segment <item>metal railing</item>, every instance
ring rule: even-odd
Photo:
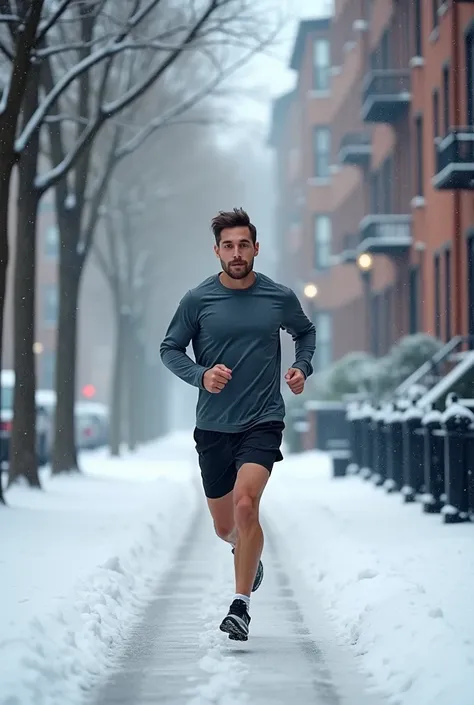
[[[443,374],[442,367],[444,363],[448,362],[450,357],[457,352],[462,352],[463,348],[466,350],[472,349],[474,345],[474,335],[467,336],[457,336],[453,338],[440,349],[433,357],[414,372],[395,389],[395,396],[400,396],[406,393],[412,385],[424,385],[429,377],[435,380],[440,378]]]
[[[441,172],[447,167],[452,164],[472,164],[474,169],[474,126],[460,127],[452,128],[447,136],[437,144],[437,173]]]
[[[376,97],[385,98],[392,96],[398,96],[405,93],[409,96],[411,88],[410,74],[409,70],[380,69],[371,71],[364,77],[362,86],[363,92],[363,101]]]
[[[371,146],[371,136],[366,133],[360,132],[352,132],[345,134],[341,140],[339,150],[350,148],[354,149],[359,147],[366,148]]]
[[[361,242],[368,238],[375,238],[387,240],[404,241],[408,241],[411,236],[411,215],[401,214],[376,214],[366,216],[361,222],[359,228]]]

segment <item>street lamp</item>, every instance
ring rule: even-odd
[[[357,258],[357,265],[361,275],[364,289],[365,309],[365,320],[366,338],[371,352],[375,354],[377,346],[376,335],[371,313],[372,303],[371,280],[372,279],[371,275],[373,266],[373,257],[368,253],[361,253]]]
[[[363,253],[358,256],[357,261],[357,265],[362,273],[369,273],[373,266],[373,259],[371,255],[367,253]]]
[[[305,297],[309,299],[313,299],[317,297],[318,291],[317,286],[311,283],[309,283],[304,286],[304,290],[303,290]]]

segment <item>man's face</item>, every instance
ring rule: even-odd
[[[253,244],[251,235],[248,227],[237,227],[235,228],[229,228],[222,231],[219,245],[214,247],[216,255],[220,260],[222,268],[227,275],[234,279],[244,279],[253,269],[254,259],[258,254],[259,247],[258,243]]]

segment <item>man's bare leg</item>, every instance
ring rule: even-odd
[[[259,510],[260,500],[269,478],[269,471],[257,464],[247,463],[240,468],[233,494],[235,524],[238,537],[235,552],[235,562],[236,594],[250,597],[262,551],[264,543],[264,536],[259,520]]]
[[[234,507],[233,490],[221,498],[215,499],[207,499],[208,506],[213,520],[215,532],[219,538],[233,546],[237,544],[237,530],[235,525],[234,512]]]

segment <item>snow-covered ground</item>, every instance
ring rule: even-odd
[[[47,470],[43,473],[44,493],[16,487],[6,493],[9,509],[0,509],[0,704],[5,705],[72,705],[80,700],[83,692],[111,662],[110,647],[119,645],[138,616],[161,575],[167,568],[193,517],[197,494],[192,477],[197,477],[191,434],[180,434],[142,449],[136,455],[111,460],[105,451],[82,455],[83,476],[49,479]]]
[[[356,477],[333,480],[330,476],[330,465],[326,455],[313,452],[289,458],[276,468],[264,497],[263,508],[269,522],[285,544],[288,556],[311,592],[330,617],[340,641],[350,646],[361,668],[369,675],[374,688],[389,695],[389,702],[395,705],[473,705],[474,698],[474,524],[444,526],[439,516],[424,516],[419,505],[403,505],[400,495],[389,495]]]
[[[43,476],[46,491],[41,493],[17,487],[7,493],[9,508],[0,510],[0,705],[81,705],[85,691],[114,663],[110,646],[116,653],[156,589],[194,518],[201,491],[191,433],[176,435],[117,461],[110,459],[105,451],[83,455],[84,476],[49,479],[46,471]],[[392,705],[473,705],[474,659],[474,525],[444,526],[439,516],[423,515],[418,505],[403,505],[399,495],[388,495],[355,477],[332,480],[327,456],[314,452],[288,458],[276,467],[263,499],[263,513],[296,585],[296,593],[308,624],[313,611],[323,640],[340,642],[353,654],[360,670],[369,675],[373,690],[387,694]],[[253,602],[257,625],[266,628],[256,614],[265,595],[263,586]],[[330,622],[323,625],[321,606]]]

